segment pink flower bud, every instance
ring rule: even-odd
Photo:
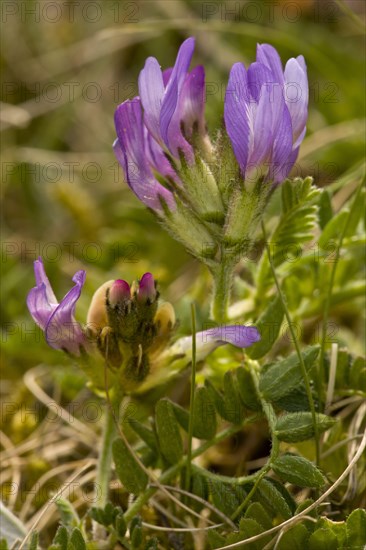
[[[154,278],[152,274],[148,272],[144,274],[139,283],[138,296],[138,300],[141,302],[145,302],[149,301],[152,302],[155,300],[157,293],[156,291]]]
[[[121,303],[125,303],[126,301],[130,300],[131,296],[130,285],[125,281],[120,279],[116,279],[112,285],[109,292],[109,302],[112,307],[114,307]]]

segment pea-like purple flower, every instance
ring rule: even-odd
[[[262,179],[278,184],[287,177],[297,157],[300,145],[305,135],[308,110],[308,100],[309,92],[306,66],[303,56],[289,59],[284,70],[279,56],[275,48],[267,44],[257,45],[256,62],[252,63],[247,70],[242,63],[235,63],[231,70],[226,93],[224,111],[225,124],[243,179],[255,180]]]
[[[189,68],[194,48],[194,38],[189,38],[180,47],[174,67],[162,72],[158,62],[154,57],[149,57],[139,77],[139,97],[126,101],[117,107],[115,118],[117,138],[114,144],[115,154],[124,171],[127,182],[131,189],[144,204],[157,212],[162,212],[162,201],[172,210],[176,209],[172,191],[159,182],[155,175],[157,173],[170,182],[180,185],[180,178],[174,166],[179,166],[183,156],[187,163],[194,162],[194,151],[190,142],[194,132],[205,133],[204,109],[204,70],[202,66],[197,66],[189,73]]]
[[[86,325],[79,324],[74,317],[76,304],[80,296],[86,277],[85,271],[81,270],[74,275],[73,279],[75,286],[58,302],[49,281],[41,257],[34,262],[36,286],[30,290],[27,299],[27,306],[34,320],[44,332],[48,343],[51,347],[65,351],[77,357],[87,354],[93,354],[98,350],[112,367],[123,370],[126,388],[130,388],[147,376],[151,363],[158,367],[161,360],[165,363],[176,359],[177,353],[182,359],[182,367],[189,362],[192,345],[192,337],[185,337],[178,340],[169,348],[169,341],[175,326],[175,316],[173,307],[167,302],[159,305],[159,294],[156,281],[151,273],[146,273],[130,286],[127,281],[120,279],[105,282],[94,294],[88,312]],[[228,343],[238,347],[248,347],[261,338],[256,327],[234,325],[218,329],[210,329],[196,334],[197,346],[197,359],[203,359],[218,346]],[[141,378],[141,363],[143,359],[144,373]],[[131,371],[131,365],[136,368]]]
[[[88,342],[83,330],[79,323],[77,323],[74,316],[76,304],[79,298],[85,281],[86,275],[85,271],[81,270],[75,273],[72,281],[76,284],[64,297],[60,302],[58,302],[45,272],[43,263],[41,257],[34,262],[34,269],[36,281],[36,286],[30,290],[27,299],[27,306],[34,320],[44,332],[47,341],[50,346],[56,349],[61,349],[79,357],[82,349],[87,348]]]

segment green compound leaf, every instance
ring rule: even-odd
[[[282,490],[280,492],[278,485],[273,482],[275,481],[265,478],[260,481],[257,490],[257,494],[261,503],[268,507],[276,514],[280,515],[285,519],[289,519],[292,515],[293,510],[294,506],[290,507],[289,501],[293,498],[288,494],[289,499],[283,494],[283,490],[287,492],[285,488],[281,487]]]
[[[170,464],[175,464],[183,457],[183,444],[178,423],[171,401],[165,398],[158,401],[155,412],[156,428],[161,454]]]
[[[312,420],[312,414],[309,412],[299,412],[297,413],[288,413],[278,418],[275,428],[275,434],[281,441],[290,442],[297,442],[306,440],[312,438],[314,435],[314,428]],[[318,432],[321,433],[327,430],[335,424],[336,420],[323,414],[317,413],[316,417]]]
[[[116,439],[112,445],[112,451],[117,475],[126,490],[134,494],[138,494],[144,490],[148,482],[148,476],[142,469],[130,452],[124,441],[121,439]]]
[[[245,407],[251,410],[256,411],[260,411],[262,407],[258,397],[256,389],[250,372],[246,366],[242,367],[238,367],[236,370],[236,374],[239,394],[242,401]]]
[[[226,543],[230,544],[248,539],[263,532],[264,530],[260,524],[256,520],[248,518],[242,518],[240,522],[239,528],[239,532],[230,534],[227,538]],[[265,545],[269,540],[268,537],[264,537],[257,541],[247,544],[246,548],[250,550],[262,550]]]
[[[258,359],[262,357],[270,351],[275,341],[277,340],[281,325],[283,320],[284,312],[281,300],[279,296],[276,296],[269,304],[256,323],[256,326],[261,336],[261,340],[251,346],[246,350],[246,354],[253,359]]]
[[[273,471],[277,474],[280,479],[302,487],[321,487],[325,484],[325,479],[319,470],[308,460],[302,457],[289,454],[286,454],[276,459],[272,466]]]
[[[250,504],[245,514],[245,518],[253,519],[259,523],[265,531],[273,527],[271,518],[263,506],[258,502],[254,502]]]
[[[71,534],[70,539],[68,545],[68,550],[87,550],[86,543],[83,536],[81,532],[78,528],[74,528]]]
[[[292,181],[287,180],[281,185],[282,201],[282,214],[276,228],[270,238],[270,244],[274,266],[277,267],[286,262],[291,264],[292,260],[297,258],[302,254],[301,246],[305,243],[313,239],[315,228],[317,224],[317,212],[318,208],[317,204],[320,190],[312,186],[312,178],[296,178]],[[259,265],[256,284],[258,297],[263,297],[272,283],[272,279],[270,266],[267,254],[263,254]]]
[[[362,509],[355,509],[350,515],[347,520],[346,526],[347,538],[347,543],[350,548],[364,548],[366,544],[366,511]]]
[[[158,444],[156,436],[154,432],[135,419],[130,419],[129,424],[133,430],[148,446],[154,453],[158,453]]]
[[[194,437],[207,440],[213,438],[216,433],[217,425],[215,408],[208,391],[206,387],[202,386],[197,388],[195,394],[193,412],[193,433]]]
[[[336,536],[330,529],[326,529],[320,528],[322,529],[318,529],[311,534],[308,543],[308,550],[339,550],[338,541]]]
[[[303,550],[307,547],[307,543],[309,536],[309,532],[306,527],[302,524],[298,523],[287,531],[284,532],[279,541],[277,545],[277,550]]]
[[[264,397],[268,400],[275,401],[279,400],[294,389],[298,387],[303,381],[300,365],[300,361],[296,352],[289,356],[289,357],[270,366],[260,377],[259,384],[259,388]],[[312,368],[319,353],[319,346],[312,346],[307,348],[301,353],[307,372]]]
[[[240,424],[244,418],[245,414],[244,408],[241,400],[236,379],[233,370],[226,372],[224,376],[223,382],[224,396],[224,418],[230,422],[234,424]]]

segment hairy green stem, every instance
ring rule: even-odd
[[[96,506],[104,508],[108,500],[109,484],[111,471],[112,453],[112,442],[116,434],[116,429],[113,416],[108,406],[106,406],[105,409],[104,428],[100,452],[98,461],[96,481],[97,499]]]
[[[213,292],[213,296],[211,308],[211,317],[218,323],[222,323],[227,320],[231,289],[233,274],[233,263],[225,258],[225,251],[222,251],[221,258],[221,262],[214,267],[213,272],[214,283]]]
[[[316,455],[316,464],[319,465],[320,459],[320,445],[315,406],[311,390],[310,381],[300,349],[299,345],[293,326],[292,320],[276,273],[267,239],[266,229],[263,221],[261,222],[262,230],[269,262],[272,274],[284,311],[289,328],[295,348],[297,354],[299,359],[302,376],[304,380],[309,405],[311,412],[314,431]]]
[[[193,302],[191,305],[192,327],[192,356],[191,377],[190,400],[189,422],[188,431],[187,459],[187,463],[185,479],[185,490],[189,491],[191,472],[192,450],[193,428],[193,417],[195,392],[196,380],[196,319],[195,306]]]

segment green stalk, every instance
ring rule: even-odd
[[[104,427],[100,452],[98,459],[97,474],[96,478],[97,498],[96,506],[104,508],[108,500],[110,475],[111,473],[112,451],[112,442],[116,434],[116,428],[113,416],[108,405],[105,408]]]
[[[221,262],[216,265],[213,271],[214,284],[213,291],[213,296],[211,308],[211,314],[213,319],[218,323],[222,323],[226,321],[228,316],[228,309],[230,297],[233,274],[233,263],[225,258],[225,251],[223,251],[221,255]]]
[[[267,240],[267,236],[265,226],[262,220],[261,223],[266,249],[271,270],[278,293],[283,307],[286,318],[294,344],[299,360],[301,370],[305,385],[308,400],[313,422],[316,452],[316,464],[319,465],[320,459],[320,445],[318,428],[317,423],[315,407],[311,389],[309,377],[301,353],[299,345],[293,326],[292,322],[282,290],[277,277],[270,250]]]
[[[271,464],[275,461],[279,453],[279,441],[275,433],[275,428],[277,417],[271,404],[264,399],[259,390],[259,383],[257,370],[258,364],[256,361],[248,361],[250,371],[256,391],[257,395],[260,400],[262,407],[267,419],[271,434],[272,446],[270,456],[268,461],[254,476],[254,484],[251,490],[243,501],[231,517],[232,520],[236,519],[246,507],[255,493],[261,480],[271,468]]]
[[[196,319],[195,306],[193,302],[191,305],[192,327],[192,358],[191,377],[190,400],[189,422],[188,433],[187,459],[187,463],[185,481],[185,490],[189,491],[191,472],[192,450],[193,428],[193,422],[194,400],[195,396],[196,376]]]

